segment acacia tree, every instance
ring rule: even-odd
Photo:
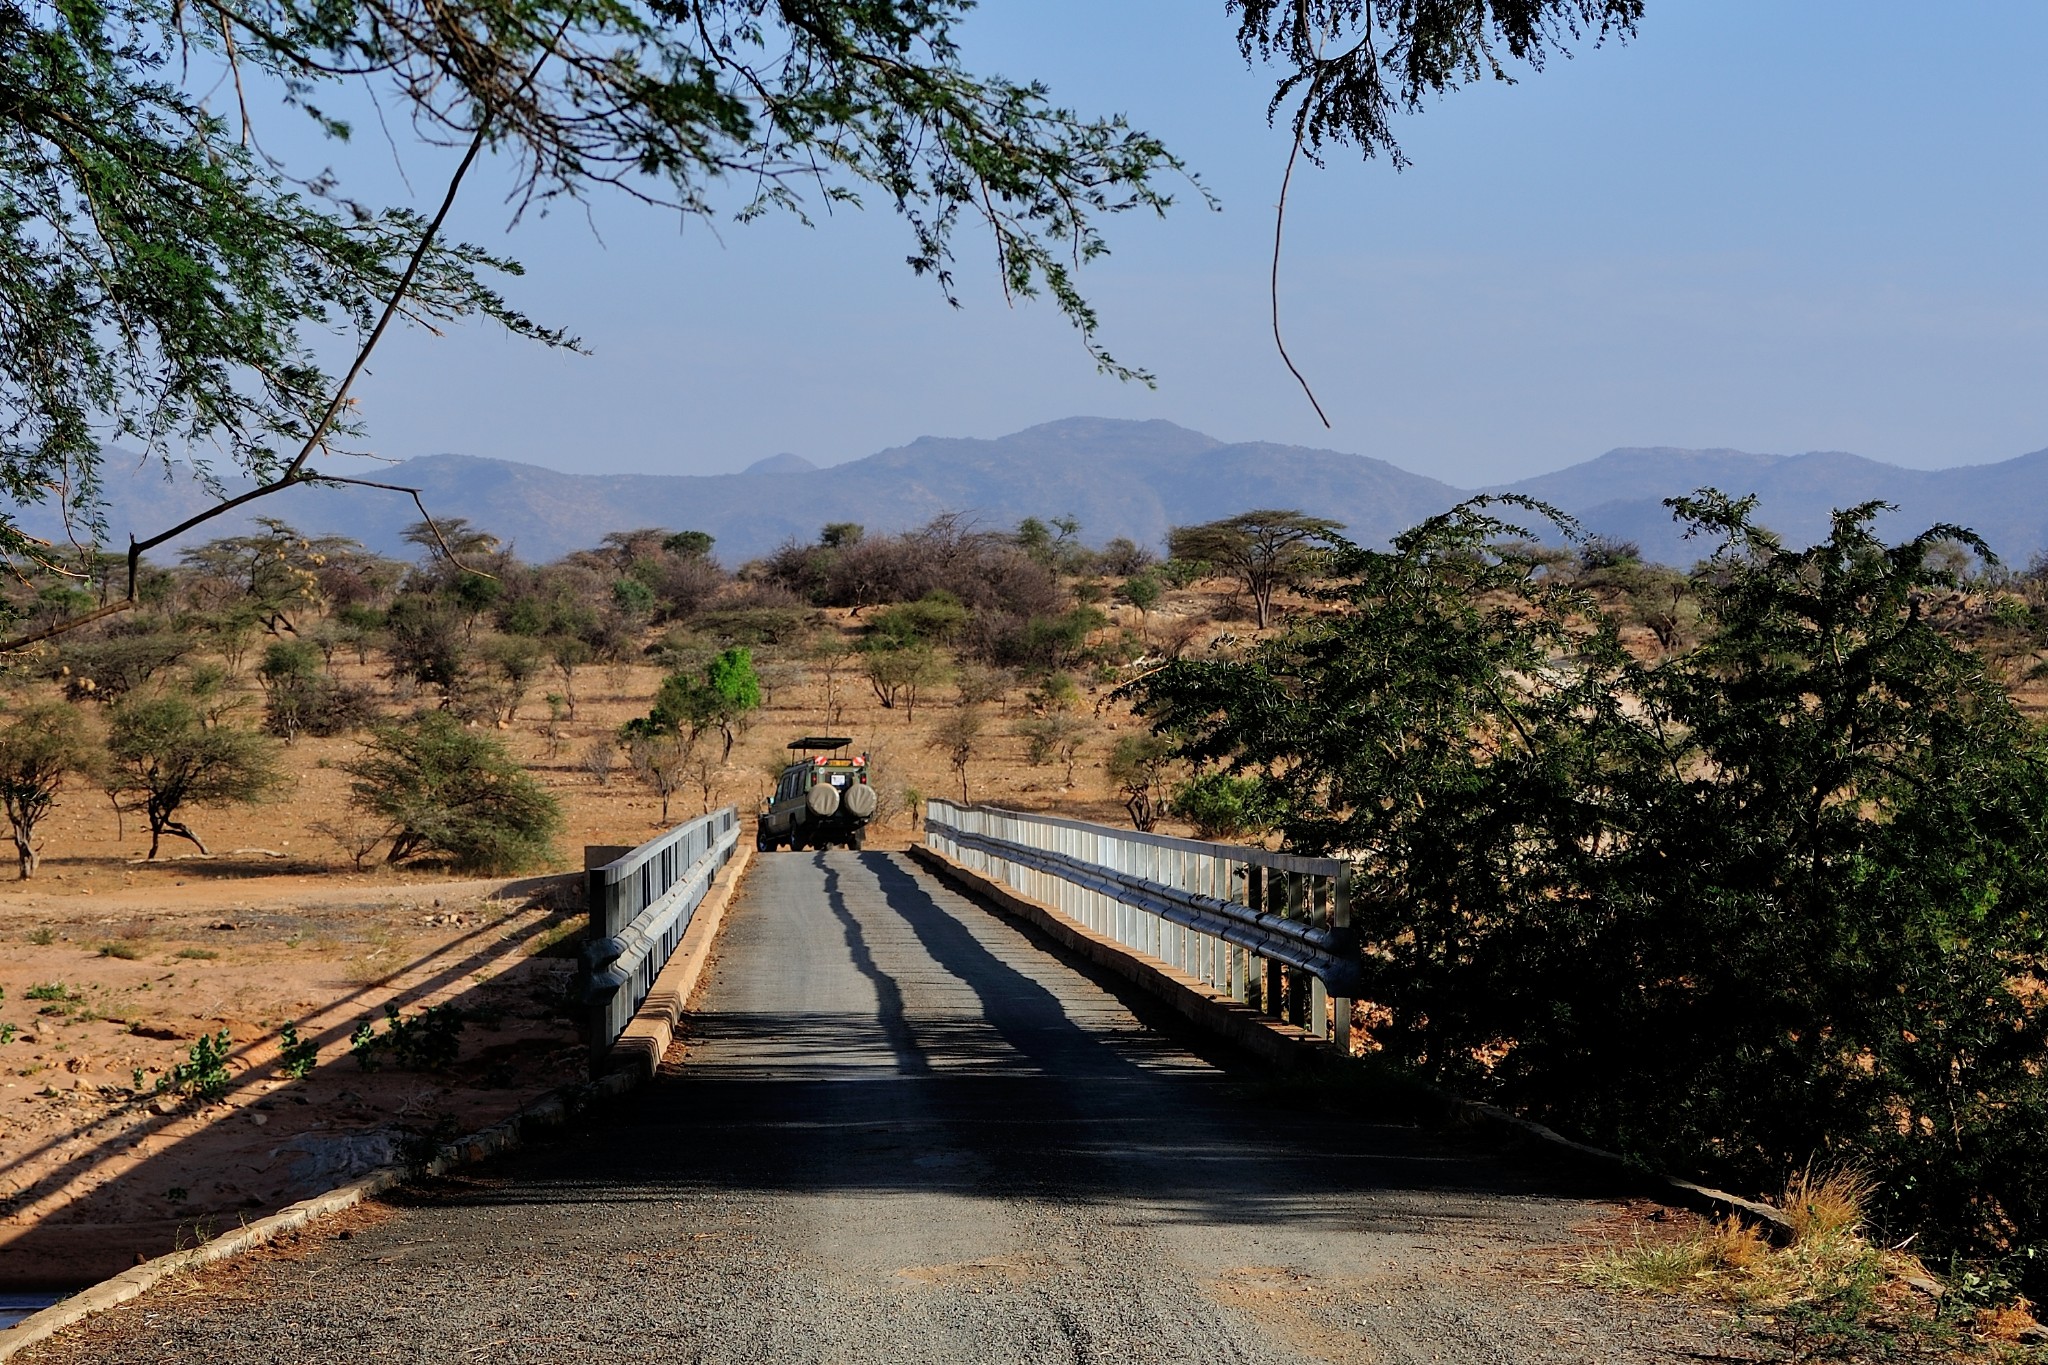
[[[1329,543],[1344,524],[1290,510],[1259,509],[1201,525],[1172,528],[1168,536],[1169,552],[1173,558],[1191,562],[1204,561],[1228,570],[1242,581],[1254,604],[1257,624],[1261,630],[1268,625],[1274,591],[1303,572],[1316,546]]]
[[[660,799],[660,821],[665,825],[669,818],[671,797],[686,781],[689,760],[697,745],[695,739],[686,740],[674,733],[655,733],[635,736],[628,745],[628,761],[636,777]]]
[[[930,744],[943,754],[959,780],[962,804],[967,804],[971,800],[969,788],[969,769],[981,749],[984,731],[984,716],[979,708],[968,706],[954,711],[933,730]]]
[[[0,733],[0,799],[10,823],[19,864],[19,879],[30,879],[39,867],[40,849],[36,842],[36,828],[53,807],[65,778],[75,775],[91,778],[99,771],[99,755],[86,734],[83,720],[75,707],[52,702],[24,707]]]
[[[97,538],[101,444],[111,434],[164,454],[174,445],[225,451],[227,469],[257,485],[130,546],[128,593],[95,611],[131,607],[140,555],[209,517],[298,483],[343,480],[332,459],[353,436],[348,392],[391,322],[487,317],[547,345],[576,343],[516,312],[482,278],[512,264],[443,237],[442,226],[477,158],[489,148],[519,174],[512,198],[521,207],[610,188],[688,214],[794,212],[854,205],[868,188],[897,209],[910,230],[909,266],[954,299],[954,239],[963,221],[984,227],[1005,293],[1049,295],[1105,371],[1141,375],[1104,352],[1075,268],[1107,251],[1099,220],[1123,209],[1165,210],[1177,158],[1118,117],[1088,117],[1055,104],[1041,85],[976,74],[963,64],[957,31],[967,0],[687,0],[663,6],[464,0],[424,7],[387,0],[216,0],[197,24],[183,6],[132,0],[80,7],[0,0],[0,63],[10,114],[0,125],[0,179],[11,195],[0,229],[0,483],[18,506],[56,502],[88,541]],[[1328,141],[1400,159],[1390,119],[1438,93],[1544,59],[1582,33],[1629,35],[1643,0],[1224,0],[1239,17],[1239,48],[1278,69],[1274,103],[1311,157]],[[325,175],[297,174],[261,153],[249,96],[279,95],[337,138],[347,126],[320,111],[337,87],[362,83],[396,104],[423,139],[461,152],[432,214],[359,204]],[[65,567],[9,515],[0,512],[0,558],[18,566]],[[339,326],[359,343],[339,374],[318,365],[312,335]],[[219,87],[237,92],[238,117],[218,116],[207,101]]]
[[[564,823],[558,804],[506,751],[494,734],[468,730],[447,712],[435,711],[374,730],[361,756],[346,766],[351,778],[351,803],[385,823],[393,831],[386,861],[394,863],[425,853],[445,854],[461,869],[490,874],[514,872],[548,860]]]
[[[201,838],[179,817],[189,807],[254,803],[265,798],[284,782],[273,740],[209,716],[190,695],[172,694],[125,700],[112,711],[107,748],[113,763],[113,788],[138,798],[150,830],[149,860],[157,858],[162,838],[168,834],[188,841],[203,855],[209,852]]]

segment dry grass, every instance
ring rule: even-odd
[[[1678,1237],[1636,1238],[1625,1245],[1608,1248],[1582,1263],[1585,1279],[1607,1289],[1697,1295],[1731,1305],[1757,1330],[1781,1338],[1795,1360],[1861,1354],[1866,1348],[1887,1359],[1895,1345],[1912,1345],[1914,1357],[2037,1362],[2047,1357],[2031,1346],[2040,1330],[2025,1300],[1975,1313],[1945,1311],[1928,1293],[1937,1283],[1915,1256],[1873,1244],[1864,1237],[1865,1212],[1877,1188],[1869,1173],[1854,1168],[1808,1169],[1790,1179],[1777,1205],[1787,1217],[1791,1235],[1784,1245],[1774,1245],[1754,1226],[1734,1218],[1695,1227]]]
[[[1854,1169],[1806,1170],[1789,1181],[1780,1205],[1791,1223],[1792,1235],[1786,1246],[1772,1246],[1753,1225],[1731,1218],[1699,1228],[1678,1239],[1644,1240],[1607,1250],[1586,1263],[1587,1277],[1610,1287],[1665,1292],[1689,1292],[1765,1309],[1833,1301],[1868,1300],[1881,1285],[1927,1274],[1915,1258],[1874,1246],[1861,1237],[1865,1209],[1876,1187],[1867,1174]]]

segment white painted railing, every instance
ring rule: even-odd
[[[1349,919],[1349,867],[1339,859],[1302,857],[1228,844],[1190,840],[987,806],[963,806],[934,798],[926,806],[926,843],[935,851],[1006,885],[1078,924],[1246,1003],[1256,1002],[1267,1015],[1286,1019],[1348,1051],[1352,1002],[1361,966]]]

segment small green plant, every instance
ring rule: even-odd
[[[212,960],[219,958],[219,953],[214,950],[197,947],[188,947],[179,950],[176,954],[177,958],[197,960]]]
[[[145,1077],[143,1068],[139,1067],[132,1068],[131,1079],[131,1088],[138,1093],[142,1092],[145,1087]]]
[[[1278,812],[1259,778],[1215,771],[1189,779],[1175,790],[1169,807],[1172,813],[1194,824],[1199,838],[1226,839],[1261,834],[1275,823]]]
[[[581,919],[569,918],[542,929],[526,942],[525,950],[529,956],[573,956],[586,935],[587,922]]]
[[[464,1012],[452,1003],[428,1008],[408,1018],[402,1017],[394,1007],[387,1005],[387,1037],[400,1065],[411,1070],[442,1070],[453,1064],[459,1052],[459,1037],[467,1022]]]
[[[208,1100],[217,1098],[225,1092],[232,1078],[228,1063],[232,1048],[232,1037],[227,1029],[212,1035],[203,1035],[191,1045],[186,1060],[176,1064],[156,1082],[158,1092],[169,1091],[191,1095]]]
[[[33,946],[50,946],[54,941],[54,932],[48,926],[36,928],[29,933],[28,940]]]
[[[377,1070],[382,1063],[378,1055],[381,1043],[376,1034],[374,1020],[366,1015],[351,1033],[350,1048],[361,1069],[367,1072]]]
[[[12,1043],[17,1033],[17,1026],[11,1022],[0,1024],[0,1045]]]
[[[82,997],[71,991],[62,981],[33,984],[24,992],[28,1000],[58,1003],[68,1003],[77,1001]]]
[[[382,1063],[380,1054],[388,1051],[403,1069],[437,1071],[453,1065],[459,1053],[459,1036],[469,1020],[459,1006],[446,1004],[430,1007],[408,1017],[402,1015],[396,1005],[385,1004],[386,1032],[377,1035],[372,1019],[365,1018],[351,1036],[351,1048],[363,1070],[375,1070]]]
[[[280,1031],[279,1068],[284,1075],[294,1080],[302,1079],[315,1068],[318,1057],[318,1045],[313,1040],[300,1040],[295,1023],[287,1022]]]
[[[132,961],[141,957],[141,951],[132,944],[121,942],[110,942],[101,945],[98,950],[98,956]]]

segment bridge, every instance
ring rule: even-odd
[[[15,1356],[34,1365],[166,1362],[608,1362],[1654,1361],[1711,1356],[1719,1347],[1707,1321],[1588,1288],[1574,1272],[1583,1229],[1617,1217],[1613,1184],[1411,1122],[1328,1067],[1282,1070],[1280,1059],[1333,1050],[1351,1011],[1327,950],[1343,948],[1344,888],[1336,866],[933,802],[927,850],[756,854],[730,903],[676,1048],[649,1082],[528,1147],[412,1184],[285,1243],[157,1287]],[[750,856],[730,810],[677,830],[591,874],[595,944],[587,962],[592,1031],[605,1066],[663,999],[663,970],[688,953],[695,909]],[[1199,1018],[1204,1009],[1277,1041],[1250,1053]]]

